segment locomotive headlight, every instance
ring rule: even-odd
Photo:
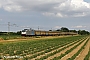
[[[26,32],[22,32],[22,34],[26,34]]]

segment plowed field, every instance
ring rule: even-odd
[[[7,43],[3,43],[5,42],[5,41],[1,41],[0,44],[0,60],[5,60],[3,59],[10,60],[90,60],[90,36],[71,36],[69,37],[62,37],[62,38],[60,37],[48,39],[49,38],[34,40],[30,39],[26,40],[21,40],[17,41],[19,40],[13,41],[13,40],[6,41]],[[9,41],[11,42],[9,43],[8,43]]]

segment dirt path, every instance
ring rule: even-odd
[[[65,47],[74,43],[73,41],[72,43],[68,44],[65,46],[59,48],[51,51],[42,55],[38,56],[35,58],[34,58],[30,60],[40,59],[42,57],[52,53],[61,49]],[[75,42],[77,42],[76,40]],[[79,43],[79,42],[78,41],[78,43]]]
[[[88,37],[84,42],[77,47],[71,52],[66,55],[62,58],[60,59],[63,60],[67,60],[67,59],[72,57],[77,51],[78,53],[78,51],[85,43],[88,39]]]
[[[74,59],[77,60],[84,60],[85,56],[88,54],[90,46],[90,40],[89,40],[85,47],[85,49]]]

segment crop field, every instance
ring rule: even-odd
[[[21,38],[21,36],[19,35],[9,35],[11,36],[5,35],[0,35],[0,40],[4,40],[15,39]]]
[[[25,41],[21,41],[8,43],[8,42],[6,43],[2,42],[4,43],[0,42],[0,60],[90,60],[90,36],[70,36],[68,37],[63,37],[61,38],[57,37],[59,38],[44,39],[33,40],[31,39]]]

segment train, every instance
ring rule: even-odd
[[[55,31],[49,31],[37,30],[29,29],[25,29],[21,31],[21,35],[24,36],[56,36],[69,35],[78,35],[78,33],[71,32],[67,32]]]

